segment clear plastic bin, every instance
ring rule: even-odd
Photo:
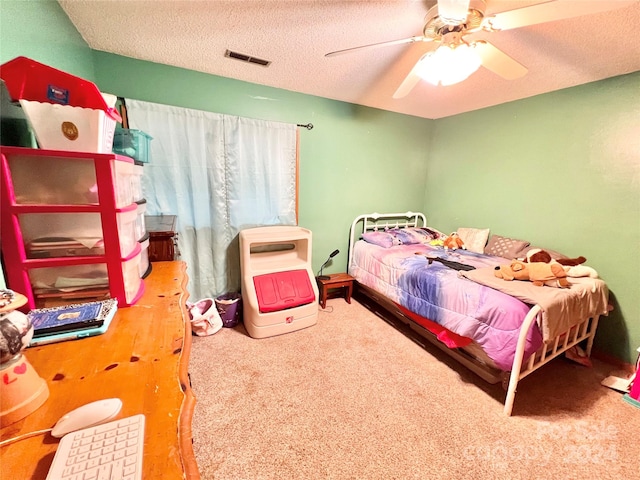
[[[104,240],[100,213],[33,213],[19,215],[19,221],[22,232],[26,255],[30,259],[38,259],[64,257],[105,255]],[[121,258],[128,256],[134,251],[138,240],[135,229],[135,224],[137,217],[136,206],[126,211],[116,213]]]
[[[7,158],[15,193],[16,191],[16,204],[78,205],[97,205],[99,200],[94,158],[76,158],[72,157],[22,154],[11,154]],[[134,202],[131,186],[131,177],[133,173],[133,162],[114,160],[104,160],[111,162],[116,200],[116,208],[123,208]]]
[[[93,256],[105,254],[100,213],[34,213],[32,214],[20,214],[18,218],[22,232],[25,250],[26,258],[33,259],[80,256]]]
[[[139,162],[145,163],[149,163],[150,142],[153,138],[143,131],[132,129],[117,129],[115,132],[113,142],[113,151],[119,154],[127,156]]]
[[[109,289],[109,281],[106,264],[100,263],[98,264],[89,264],[62,266],[29,269],[28,273],[30,281],[36,296],[49,295],[57,295],[74,292],[80,295],[83,291]]]
[[[85,159],[57,157],[53,160],[39,155],[12,155],[7,158],[15,192],[19,192],[16,196],[16,204],[38,204],[61,205],[68,204],[75,205],[98,204],[98,190],[94,162]]]

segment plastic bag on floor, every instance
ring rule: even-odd
[[[223,323],[215,304],[214,300],[210,298],[206,298],[193,303],[187,302],[186,305],[189,312],[192,331],[196,336],[208,336],[217,333],[222,327]]]

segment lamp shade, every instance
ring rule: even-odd
[[[442,45],[435,50],[426,54],[420,59],[416,74],[433,85],[450,85],[461,82],[467,78],[479,68],[482,61],[472,46],[463,43],[456,45]]]

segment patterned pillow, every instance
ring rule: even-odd
[[[492,235],[489,240],[483,252],[488,255],[503,257],[509,259],[514,259],[518,257],[521,251],[530,245],[530,242],[497,235]]]
[[[389,248],[395,245],[399,245],[401,244],[400,240],[395,237],[388,231],[370,231],[362,234],[362,239],[369,243],[377,245],[384,248]]]
[[[427,243],[432,240],[439,239],[442,233],[434,229],[423,227],[410,227],[406,228],[389,230],[394,236],[400,240],[402,244],[414,244]]]
[[[457,230],[458,235],[463,242],[467,250],[477,253],[484,253],[484,249],[489,236],[490,229],[464,228],[464,227]]]
[[[363,233],[362,238],[369,243],[375,244],[385,248],[389,248],[395,245],[405,245],[427,243],[432,240],[441,238],[443,234],[437,230],[424,227],[411,227],[402,229],[396,228],[385,230],[371,231]]]

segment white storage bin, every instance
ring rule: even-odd
[[[39,146],[44,149],[60,150],[80,152],[111,153],[116,121],[103,110],[78,107],[53,103],[44,103],[20,99],[20,103],[34,131]]]

